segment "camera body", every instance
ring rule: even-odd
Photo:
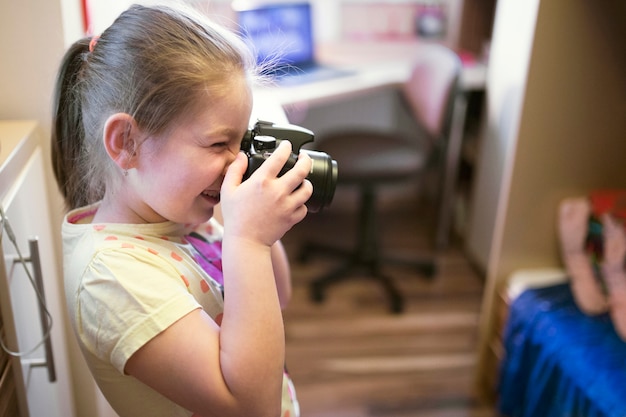
[[[309,130],[299,126],[289,124],[279,125],[270,122],[258,120],[252,128],[247,131],[242,141],[241,148],[248,156],[248,167],[243,180],[248,178],[272,153],[283,139],[292,143],[292,154],[278,175],[281,176],[294,166],[303,145],[314,141],[314,134]],[[333,198],[336,186],[338,173],[337,162],[324,152],[302,149],[312,160],[312,166],[307,179],[313,184],[313,192],[306,204],[309,212],[317,212],[330,204]]]

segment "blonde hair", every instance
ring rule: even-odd
[[[254,56],[238,36],[193,11],[159,5],[150,7],[134,5],[124,12],[97,39],[83,38],[72,45],[65,54],[58,75],[54,98],[52,145],[52,159],[55,177],[69,209],[95,202],[102,198],[110,175],[112,162],[106,153],[101,140],[104,124],[109,115],[120,112],[133,116],[141,130],[149,134],[162,133],[179,117],[194,106],[201,93],[225,94],[233,76],[256,78],[257,72]]]

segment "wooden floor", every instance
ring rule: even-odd
[[[343,206],[310,216],[286,235],[283,240],[292,261],[294,289],[292,302],[285,312],[287,351],[287,364],[297,390],[303,417],[411,417],[483,417],[496,415],[491,406],[479,404],[472,395],[478,322],[483,282],[464,256],[459,243],[454,240],[449,248],[436,255],[439,271],[434,279],[428,280],[411,270],[395,266],[384,268],[405,295],[406,304],[405,313],[391,314],[384,293],[376,282],[363,277],[342,282],[330,288],[322,304],[311,301],[308,284],[313,278],[337,265],[337,259],[316,256],[303,265],[297,260],[303,240],[328,241],[347,246],[352,242],[356,216]],[[407,201],[395,209],[385,209],[383,239],[386,251],[408,255],[434,256],[432,248],[432,218],[427,213],[418,216],[413,202]]]

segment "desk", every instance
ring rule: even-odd
[[[343,101],[374,93],[380,90],[397,88],[409,78],[414,58],[424,44],[416,41],[402,42],[346,42],[321,45],[318,51],[318,58],[321,63],[332,65],[351,70],[353,74],[333,79],[283,87],[273,86],[260,87],[255,90],[255,100],[263,104],[257,106],[259,115],[274,112],[270,107],[277,104],[287,111],[293,106],[321,106],[337,101]],[[486,65],[479,62],[470,65],[464,65],[461,76],[461,89],[455,98],[452,133],[446,151],[444,176],[440,203],[441,207],[434,245],[441,250],[448,244],[454,199],[454,194],[462,143],[467,103],[467,92],[485,89],[486,77]]]
[[[411,41],[402,42],[354,42],[332,43],[321,45],[318,51],[318,56],[321,63],[340,67],[353,71],[353,74],[344,77],[299,85],[282,87],[271,86],[256,89],[260,96],[270,95],[272,100],[284,106],[304,104],[311,105],[322,105],[335,100],[342,100],[371,93],[381,89],[396,88],[407,80],[411,72],[413,60],[423,43]],[[486,81],[486,64],[479,62],[464,66],[461,78],[461,86],[463,91],[484,90]]]

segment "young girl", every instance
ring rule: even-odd
[[[250,178],[241,182],[248,161],[239,148],[251,118],[254,59],[237,37],[193,14],[170,8],[133,6],[119,17],[101,36],[77,41],[65,55],[57,82],[52,143],[55,175],[69,210],[63,224],[65,286],[69,312],[77,339],[93,375],[106,398],[121,417],[228,416],[294,416],[299,413],[289,379],[284,374],[284,335],[281,308],[289,294],[289,271],[279,238],[305,216],[312,187],[306,178],[312,161],[303,153],[293,168],[281,177],[276,177],[291,153],[290,143],[285,140]],[[203,242],[209,250],[199,254],[190,242]],[[222,225],[215,220],[214,210],[220,202]],[[205,269],[196,260],[204,259]]]

